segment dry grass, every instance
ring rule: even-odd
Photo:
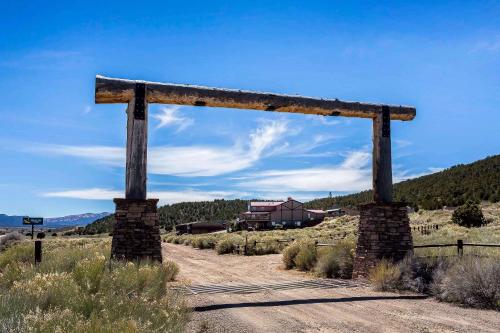
[[[369,280],[373,286],[375,290],[382,291],[389,291],[401,289],[400,286],[400,282],[401,272],[398,266],[386,260],[381,260],[378,265],[371,269],[369,273]]]
[[[179,295],[168,288],[168,282],[174,279],[178,271],[177,266],[171,262],[160,264],[144,262],[138,263],[109,262],[110,243],[109,239],[86,239],[44,240],[44,251],[43,262],[37,266],[33,266],[33,243],[23,242],[9,248],[0,254],[0,332],[181,332],[187,320],[188,311]]]

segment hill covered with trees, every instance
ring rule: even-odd
[[[160,206],[158,210],[160,225],[169,231],[174,225],[198,221],[208,221],[212,222],[219,221],[224,221],[236,219],[239,214],[247,209],[248,201],[239,199],[231,200],[220,200],[199,202],[186,202]],[[111,232],[115,217],[111,215],[98,220],[91,224],[87,225],[84,229],[84,234],[94,234]]]
[[[158,209],[158,212],[160,216],[160,224],[167,229],[172,227],[174,225],[198,221],[211,221],[211,222],[232,220],[237,218],[239,214],[247,209],[248,201],[239,199],[231,200],[225,200],[220,200],[199,202],[186,202],[163,206]]]
[[[464,204],[467,200],[496,202],[500,201],[500,155],[496,155],[468,164],[460,164],[436,173],[404,181],[394,185],[394,200],[408,202],[410,206],[426,209],[439,209],[445,206],[458,206]],[[307,208],[326,209],[335,206],[345,207],[358,205],[372,200],[372,190],[354,194],[329,198],[316,199],[306,203]]]

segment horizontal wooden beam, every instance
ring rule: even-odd
[[[188,85],[129,80],[105,77],[96,75],[95,103],[127,103],[134,98],[134,90],[137,83],[146,84],[146,102],[151,103],[202,106],[285,112],[331,116],[338,116],[368,118],[375,118],[377,114],[381,114],[383,105],[366,103],[341,101],[337,99],[325,99],[269,93],[227,89]],[[416,114],[416,108],[409,106],[387,106],[390,112],[390,120],[412,120]]]

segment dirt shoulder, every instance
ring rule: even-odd
[[[281,270],[281,255],[252,256],[218,255],[213,250],[197,250],[189,246],[168,244],[163,243],[164,257],[174,261],[180,266],[179,280],[189,285],[188,303],[194,308],[192,319],[188,328],[188,332],[390,332],[497,332],[500,325],[500,313],[492,311],[466,309],[429,299],[423,299],[420,295],[384,293],[375,292],[357,281],[316,279],[312,276],[301,272]]]

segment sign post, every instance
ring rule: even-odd
[[[27,217],[23,217],[23,225],[31,225],[32,229],[31,236],[32,240],[34,237],[34,226],[37,225],[43,225],[43,218],[39,217],[33,218],[34,217],[29,217],[25,216]]]
[[[31,234],[31,238],[34,239],[34,226],[37,225],[43,225],[43,218],[39,217],[33,218],[34,217],[29,217],[25,216],[27,217],[23,217],[23,225],[31,225],[32,229]],[[41,240],[37,240],[34,244],[35,256],[35,264],[37,264],[41,262],[42,258],[42,242]]]

